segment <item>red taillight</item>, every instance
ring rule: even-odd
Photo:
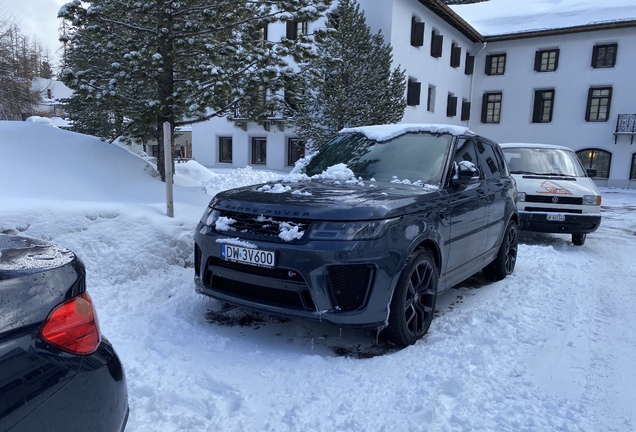
[[[48,343],[62,350],[79,355],[87,355],[96,351],[101,341],[101,336],[95,311],[90,296],[85,292],[59,305],[54,309],[45,322],[40,332],[41,337]]]

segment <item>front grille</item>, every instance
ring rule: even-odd
[[[209,265],[226,268],[250,274],[288,281],[304,283],[303,277],[297,272],[291,269],[279,268],[270,268],[260,267],[227,261],[216,257],[210,257]]]
[[[557,213],[565,213],[582,214],[582,210],[580,209],[564,209],[554,208],[532,207],[525,207],[525,211],[530,212],[534,212]]]
[[[293,227],[298,227],[298,232],[306,232],[309,225],[308,220],[297,219],[285,217],[269,216],[250,214],[228,211],[220,211],[220,216],[233,219],[235,221],[231,225],[231,231],[223,231],[224,234],[233,235],[244,238],[291,243],[297,242],[302,239],[297,239],[289,241],[284,240],[279,237],[281,231],[280,224],[286,223]]]
[[[316,311],[316,307],[303,277],[297,271],[281,268],[271,269],[224,261],[218,258],[212,257],[208,261],[204,273],[203,284],[229,295],[240,297],[244,299],[274,306]],[[279,282],[285,289],[249,283],[239,280],[237,275],[233,278],[223,277],[213,271],[215,267],[220,267],[251,275],[255,275],[266,278],[275,286]]]
[[[237,295],[250,300],[255,300],[266,303],[273,306],[284,306],[298,309],[315,310],[315,306],[308,292],[280,290],[247,283],[240,281],[218,277],[214,277],[215,288],[233,295]]]
[[[360,309],[365,304],[371,283],[373,274],[373,267],[369,265],[345,265],[330,267],[327,272],[327,279],[331,300],[336,309],[348,311]]]
[[[583,200],[581,197],[577,197],[559,196],[557,202],[553,201],[554,196],[532,195],[526,195],[526,202],[541,203],[555,204],[578,205],[583,205]]]

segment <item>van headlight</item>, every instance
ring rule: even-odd
[[[342,222],[333,222],[327,221],[314,223],[309,234],[309,238],[313,240],[369,240],[378,238],[384,235],[389,228],[400,220],[400,218],[393,218],[384,220],[372,221]]]
[[[518,192],[517,195],[516,201],[519,202],[525,202],[526,200],[526,193],[522,192]]]
[[[584,195],[583,198],[583,204],[586,205],[593,205],[600,206],[601,204],[602,199],[600,195]]]

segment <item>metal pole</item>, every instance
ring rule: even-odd
[[[173,162],[172,141],[171,126],[169,122],[164,122],[163,125],[164,149],[165,173],[167,212],[167,217],[174,217],[173,194]]]

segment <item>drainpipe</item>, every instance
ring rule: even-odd
[[[472,105],[473,96],[474,78],[476,74],[474,69],[471,78],[469,96]],[[483,44],[482,48],[475,56],[475,61],[481,53],[486,49],[488,41],[484,41]],[[470,121],[469,119],[467,123],[467,127],[469,127]]]

